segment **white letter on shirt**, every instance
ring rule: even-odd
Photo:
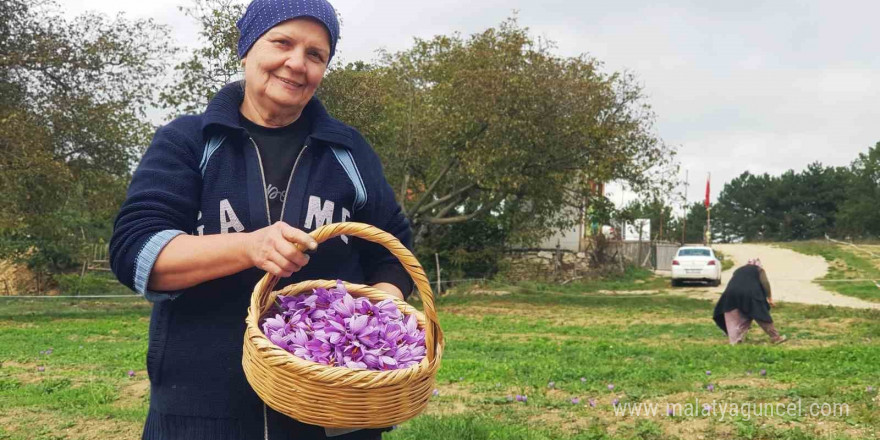
[[[220,203],[220,219],[221,223],[220,228],[220,234],[227,234],[230,227],[237,232],[243,232],[245,229],[232,208],[228,200],[229,199],[223,199]]]
[[[304,226],[307,229],[311,229],[314,221],[314,229],[324,225],[332,223],[332,216],[335,205],[334,202],[329,200],[324,202],[322,207],[321,198],[314,196],[310,196],[307,214]]]
[[[342,210],[342,215],[341,222],[345,222],[351,217],[350,213],[347,209],[343,207]],[[344,243],[348,244],[348,237],[345,235],[340,235],[340,237]]]

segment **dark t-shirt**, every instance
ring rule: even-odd
[[[272,223],[279,221],[281,217],[282,209],[294,165],[299,154],[302,150],[306,138],[310,132],[311,123],[304,115],[288,126],[277,128],[269,128],[258,125],[240,114],[241,125],[246,129],[257,145],[259,152],[265,178],[265,188]]]

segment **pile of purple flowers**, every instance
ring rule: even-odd
[[[302,294],[294,296],[279,296],[280,313],[265,319],[262,325],[264,334],[275,344],[300,358],[330,366],[339,366],[354,369],[387,370],[408,368],[419,364],[426,354],[425,331],[418,328],[415,316],[403,314],[391,299],[387,299],[374,304],[365,298],[353,298],[339,280],[335,289],[316,288],[313,294]]]

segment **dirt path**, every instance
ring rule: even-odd
[[[718,294],[723,291],[734,269],[744,264],[751,258],[760,258],[770,280],[774,299],[778,301],[840,306],[847,307],[880,309],[880,304],[868,302],[860,299],[841,295],[827,290],[812,281],[825,276],[829,267],[822,257],[804,255],[791,250],[767,245],[747,244],[719,244],[714,246],[735,262],[734,268],[723,273],[721,286],[713,289],[716,299]]]

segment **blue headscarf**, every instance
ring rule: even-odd
[[[334,54],[339,34],[339,25],[335,10],[327,0],[254,0],[248,6],[245,13],[238,21],[236,25],[240,31],[240,37],[238,43],[238,56],[242,60],[255,42],[270,29],[282,22],[299,17],[310,17],[316,19],[326,27],[330,36],[330,53],[328,65]]]

